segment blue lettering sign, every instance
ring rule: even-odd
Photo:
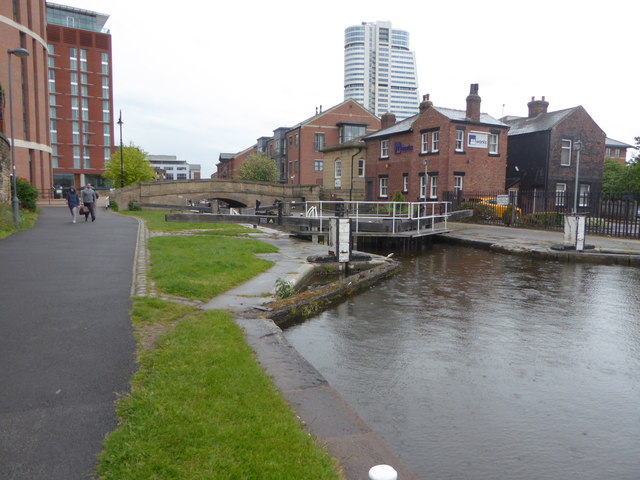
[[[409,145],[407,145],[403,146],[401,142],[396,142],[394,145],[394,153],[396,154],[400,154],[404,152],[411,151],[413,151],[413,146]]]

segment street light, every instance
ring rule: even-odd
[[[120,152],[121,174],[121,188],[124,188],[124,172],[123,151],[122,129],[123,122],[122,119],[121,109],[120,111],[119,118],[118,122],[120,134]]]
[[[577,214],[578,210],[578,202],[579,180],[580,157],[580,153],[582,145],[580,139],[574,143],[573,149],[576,151],[576,167],[575,184],[574,195],[573,214]]]
[[[11,147],[12,179],[13,194],[12,199],[13,217],[15,229],[18,229],[20,221],[19,204],[17,194],[17,173],[15,159],[15,145],[13,116],[12,99],[12,66],[11,55],[14,55],[21,58],[29,57],[29,51],[23,48],[21,48],[8,50],[9,101],[10,132],[11,140]]]

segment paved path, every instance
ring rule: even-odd
[[[64,207],[45,207],[35,228],[0,240],[0,476],[4,480],[77,480],[89,478],[95,466],[104,436],[116,426],[114,407],[117,392],[126,392],[134,366],[135,343],[129,316],[133,264],[138,226],[137,220],[99,210],[96,222],[72,224],[68,209]]]

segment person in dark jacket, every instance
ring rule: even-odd
[[[67,199],[68,206],[72,215],[73,223],[76,223],[77,214],[78,212],[78,208],[80,204],[80,199],[75,187],[71,186],[68,192]]]
[[[85,221],[88,221],[89,213],[91,216],[92,222],[96,220],[95,209],[96,203],[98,196],[94,189],[92,187],[90,183],[87,183],[85,188],[81,190],[81,194],[82,202],[84,206],[88,207],[89,211],[85,215]]]

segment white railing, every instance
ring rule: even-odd
[[[354,219],[353,232],[360,232],[360,225],[364,223],[390,223],[390,233],[398,233],[401,225],[405,225],[409,221],[415,222],[415,228],[409,229],[415,231],[436,230],[435,223],[443,223],[438,229],[447,229],[447,223],[450,212],[451,202],[394,202],[336,201],[320,201],[316,202],[305,202],[306,217],[320,218],[320,231],[322,231],[323,221],[333,217],[340,216]]]

